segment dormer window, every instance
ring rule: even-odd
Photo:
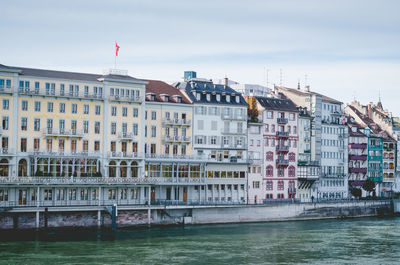
[[[199,102],[201,99],[201,94],[199,93],[196,94],[196,98]]]
[[[175,101],[175,102],[180,103],[182,103],[182,97],[178,95],[174,95],[173,97]]]
[[[114,96],[114,88],[111,88],[110,91],[110,95],[113,96]]]
[[[150,100],[153,101],[155,101],[155,95],[153,94],[150,95]]]
[[[236,95],[236,103],[239,103],[240,101],[240,99],[238,95]]]
[[[229,104],[230,100],[230,95],[226,95],[226,102],[228,102]]]
[[[220,100],[220,96],[221,98],[220,94],[217,94],[216,97],[216,99],[219,103]]]
[[[206,94],[206,100],[209,101],[210,101],[211,95],[210,94]]]
[[[169,95],[167,94],[162,94],[160,95],[163,101],[165,102],[169,102]]]

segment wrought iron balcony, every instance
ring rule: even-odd
[[[349,144],[349,147],[352,149],[365,149],[367,148],[367,144],[365,143],[358,144],[356,143],[353,143]]]
[[[285,138],[289,137],[289,132],[287,132],[277,131],[276,134],[277,137],[285,137]]]
[[[143,158],[143,154],[135,152],[108,152],[108,157],[113,158],[134,159],[134,158],[141,159]]]
[[[288,166],[289,164],[289,160],[281,159],[277,159],[276,161],[276,165],[279,166]]]
[[[69,130],[63,130],[65,129],[57,130],[53,128],[45,128],[43,132],[46,137],[67,137],[78,138],[82,138],[83,136],[83,132],[80,130],[73,129]]]
[[[349,172],[352,173],[362,173],[366,174],[367,172],[367,168],[349,168]]]
[[[118,138],[121,140],[133,140],[135,137],[136,136],[132,133],[125,132],[121,132],[119,133],[118,134]]]
[[[296,188],[288,188],[288,193],[296,193]]]
[[[109,99],[117,101],[135,102],[141,102],[143,101],[143,97],[138,96],[140,97],[133,96],[135,97],[129,96],[128,97],[126,96],[114,95],[109,97],[111,98]]]
[[[289,146],[279,145],[276,146],[276,151],[279,152],[288,152],[289,150]]]
[[[236,130],[228,128],[222,128],[221,131],[222,134],[226,134],[241,135],[245,135],[247,132],[244,130],[240,130],[240,131],[236,129]]]
[[[367,159],[367,155],[349,155],[349,160],[355,160],[366,161]]]
[[[284,118],[277,118],[277,123],[280,124],[287,124],[288,123],[288,119]]]
[[[0,148],[0,156],[10,156],[15,154],[15,150],[14,149],[6,148]]]
[[[181,119],[177,118],[171,119],[164,118],[163,121],[163,125],[170,125],[187,126],[191,126],[191,120],[185,119]]]

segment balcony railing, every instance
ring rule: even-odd
[[[14,149],[6,148],[0,148],[0,156],[8,156],[13,155],[15,154],[15,150]]]
[[[57,130],[53,128],[45,128],[43,131],[44,135],[50,137],[50,136],[57,137],[75,137],[82,138],[83,136],[83,131],[74,129],[68,130]]]
[[[37,95],[61,97],[73,97],[78,98],[83,96],[79,93],[74,93],[62,91],[54,91],[48,90],[50,91],[46,91],[39,89],[35,89],[19,88],[18,93],[22,95]],[[86,93],[82,95],[86,98],[100,99],[104,98],[102,94],[86,94]]]
[[[367,144],[365,143],[358,144],[356,143],[353,143],[349,144],[349,147],[353,149],[365,149],[367,148]]]
[[[166,142],[174,142],[178,143],[183,142],[187,142],[185,143],[191,142],[191,137],[189,136],[168,136],[166,134],[163,138],[165,143]]]
[[[288,123],[288,119],[284,118],[277,118],[277,123],[280,124],[287,124]]]
[[[143,158],[143,154],[135,152],[109,152],[107,153],[108,157],[113,158],[122,158],[126,159],[129,158],[133,158],[142,159]]]
[[[118,138],[121,140],[133,140],[135,137],[136,136],[132,133],[125,132],[121,132],[119,133],[118,134]]]
[[[136,102],[141,102],[143,101],[143,97],[135,97],[129,96],[129,97],[117,95],[114,95],[109,97],[111,98],[109,99],[119,101]]]
[[[221,113],[221,118],[223,119],[238,120],[246,120],[246,116],[244,115],[235,115],[232,113]]]
[[[5,93],[9,94],[13,93],[13,89],[12,88],[8,88],[2,87],[4,88],[0,88],[0,93]]]
[[[185,119],[181,119],[177,118],[171,119],[164,118],[163,120],[163,124],[166,125],[173,125],[186,126],[190,126],[191,124],[191,120]]]
[[[363,174],[367,173],[367,168],[349,168],[349,172],[352,173],[365,173]]]
[[[367,159],[367,155],[349,155],[349,160],[355,160],[366,161]]]
[[[296,188],[288,188],[288,193],[296,193]]]
[[[276,146],[276,151],[279,152],[288,152],[289,150],[289,146],[279,145]]]
[[[245,135],[247,132],[244,130],[240,130],[240,131],[236,129],[222,128],[221,131],[222,134],[228,134],[241,135]]]
[[[287,132],[277,131],[276,134],[276,136],[281,137],[289,137],[289,132]]]
[[[288,166],[289,164],[289,160],[281,159],[277,159],[276,161],[276,165],[279,166]]]
[[[70,151],[66,152],[61,150],[56,151],[48,150],[41,151],[37,150],[31,150],[29,153],[29,155],[33,156],[56,157],[100,157],[102,153],[98,152],[94,152],[80,151],[81,152],[75,151]]]

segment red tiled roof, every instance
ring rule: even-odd
[[[173,103],[177,103],[172,96],[177,95],[182,97],[182,102],[179,104],[191,104],[191,103],[183,93],[178,89],[162,81],[158,80],[152,80],[140,79],[149,83],[146,86],[146,94],[149,93],[154,93],[156,97],[155,100],[157,102],[165,102],[161,96],[160,95],[164,94],[169,95],[169,101],[167,102]],[[146,101],[151,101],[147,98],[146,96]]]

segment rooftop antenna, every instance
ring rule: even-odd
[[[283,73],[281,68],[280,70],[280,86],[282,86],[283,82]]]
[[[379,87],[379,101],[377,102],[381,102],[381,89]]]
[[[308,76],[309,75],[305,74],[305,86],[309,85],[308,84]]]

